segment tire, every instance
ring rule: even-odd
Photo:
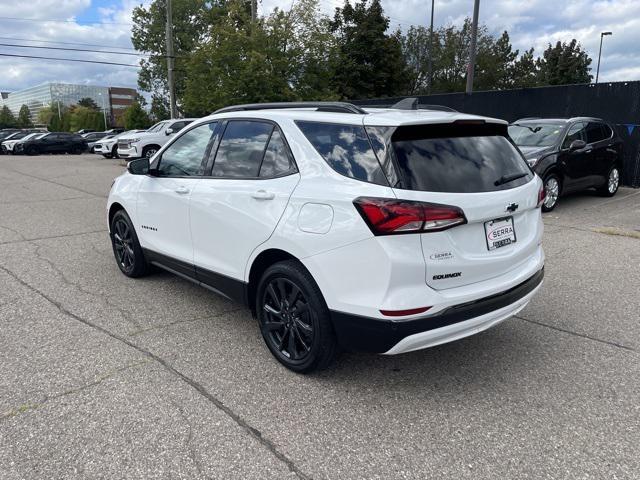
[[[258,284],[256,299],[256,312],[262,335],[268,348],[278,361],[291,370],[298,373],[308,373],[326,368],[334,359],[339,349],[331,321],[328,308],[318,286],[309,273],[300,263],[294,260],[275,263],[265,271]]]
[[[150,271],[149,266],[146,261],[136,233],[130,218],[124,210],[119,210],[114,215],[110,227],[110,234],[114,256],[117,264],[124,275],[133,278],[141,277],[145,275]]]
[[[34,146],[29,146],[25,151],[26,154],[29,155],[34,156],[32,155],[37,155],[39,154],[38,149]]]
[[[111,152],[111,158],[119,158],[118,155],[118,149],[117,145],[114,145]]]
[[[95,154],[94,148],[95,147],[91,147],[89,153],[93,154],[94,152]]]
[[[145,147],[144,146],[142,153],[142,158],[149,158],[155,154],[159,149],[159,147],[154,145],[150,145]]]
[[[614,196],[617,192],[619,188],[620,178],[620,170],[618,165],[614,165],[609,171],[603,186],[597,189],[597,192],[602,196],[606,197],[610,197]]]
[[[542,209],[543,212],[549,212],[553,210],[556,206],[558,202],[561,192],[562,188],[561,180],[555,173],[551,173],[545,177],[543,182],[545,190],[545,201],[543,202]]]
[[[106,154],[102,154],[103,157],[109,159],[113,158],[112,157],[112,154],[104,153]]]
[[[78,146],[73,146],[70,153],[77,155],[81,154],[83,150],[82,147]]]

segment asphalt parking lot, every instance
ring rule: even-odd
[[[586,192],[563,200],[555,211],[545,215],[546,281],[540,293],[517,317],[479,335],[431,349],[395,357],[343,353],[336,365],[319,375],[299,376],[284,369],[270,356],[248,311],[177,277],[161,273],[137,281],[124,277],[114,263],[105,225],[105,203],[111,180],[124,169],[117,160],[83,156],[0,157],[0,475],[1,479],[68,478],[247,478],[353,479],[640,478],[640,190],[624,189],[608,200]]]

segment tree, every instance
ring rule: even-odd
[[[539,71],[538,78],[539,85],[559,85],[585,83],[590,83],[593,76],[589,73],[592,60],[577,41],[573,38],[569,44],[558,41],[554,47],[550,43],[547,49],[543,52],[543,56],[537,60],[536,65]]]
[[[75,105],[70,110],[70,120],[68,128],[72,131],[77,131],[83,129],[88,129],[98,131],[102,131],[106,129],[103,113],[98,110],[92,109],[88,107],[80,105]]]
[[[513,73],[514,63],[518,55],[519,51],[513,51],[508,33],[505,30],[497,40],[485,32],[482,36],[479,45],[477,59],[476,71],[474,79],[474,88],[481,90],[505,89],[513,87]]]
[[[17,120],[17,125],[21,128],[28,128],[33,126],[31,119],[31,114],[29,109],[27,105],[23,104],[20,109]]]
[[[333,59],[333,69],[332,87],[340,98],[349,99],[383,97],[404,94],[409,86],[406,61],[402,53],[401,35],[399,31],[388,35],[389,20],[384,14],[380,0],[372,0],[370,4],[365,0],[357,1],[353,6],[346,0],[344,6],[336,9],[331,26],[337,42],[337,54]]]
[[[140,5],[133,10],[132,44],[138,51],[147,53],[152,56],[140,62],[141,68],[138,79],[138,84],[141,90],[168,97],[165,39],[166,5],[164,0],[154,0],[147,6]],[[197,49],[211,22],[220,9],[219,4],[225,0],[172,0],[172,17],[174,29],[175,85],[178,107],[181,107],[186,80],[184,63],[190,56],[193,51]]]
[[[136,101],[124,111],[123,117],[124,119],[124,126],[126,130],[147,128],[150,126],[150,122],[149,118],[147,114],[140,104],[140,103]]]
[[[16,127],[17,123],[16,119],[11,110],[5,105],[4,105],[0,111],[0,128],[7,128]]]
[[[512,71],[513,88],[523,88],[537,86],[538,84],[538,72],[533,52],[534,51],[533,46],[531,49],[524,52],[514,63]]]
[[[170,118],[169,103],[167,98],[163,96],[157,94],[153,94],[151,103],[150,112],[150,116],[153,122],[157,122],[168,119]]]
[[[423,26],[417,26],[411,25],[406,34],[402,38],[402,50],[407,64],[408,80],[408,85],[407,92],[409,95],[427,93],[429,85],[428,84],[429,47],[430,35],[430,29]]]
[[[81,98],[78,102],[78,106],[85,107],[91,110],[100,110],[100,109],[94,99],[89,97],[83,97],[85,98]]]

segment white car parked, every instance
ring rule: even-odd
[[[129,136],[137,133],[146,132],[146,130],[130,130],[116,134],[112,134],[94,143],[93,148],[93,153],[100,154],[107,158],[118,158],[118,140],[123,137]]]
[[[118,150],[118,156],[122,158],[128,159],[144,157],[150,158],[178,132],[196,119],[178,119],[159,122],[147,130],[138,134],[132,135],[126,135],[119,138],[117,146]]]
[[[318,103],[249,105],[225,108],[188,126],[152,158],[130,161],[127,172],[113,182],[106,213],[116,262],[125,276],[140,277],[155,265],[247,305],[257,318],[267,347],[280,362],[296,372],[307,372],[327,366],[339,348],[396,354],[433,346],[481,332],[522,310],[543,283],[542,212],[543,186],[509,138],[505,121],[451,112],[428,110],[362,109],[348,103]]]
[[[1,142],[2,152],[6,154],[12,154],[15,146],[17,143],[21,143],[31,139],[35,139],[43,136],[48,132],[33,132],[31,133],[20,133],[12,135],[8,139]]]

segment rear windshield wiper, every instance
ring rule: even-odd
[[[505,184],[523,177],[527,176],[527,172],[518,172],[520,173],[515,173],[507,175],[504,175],[493,183],[495,186],[499,186]]]

